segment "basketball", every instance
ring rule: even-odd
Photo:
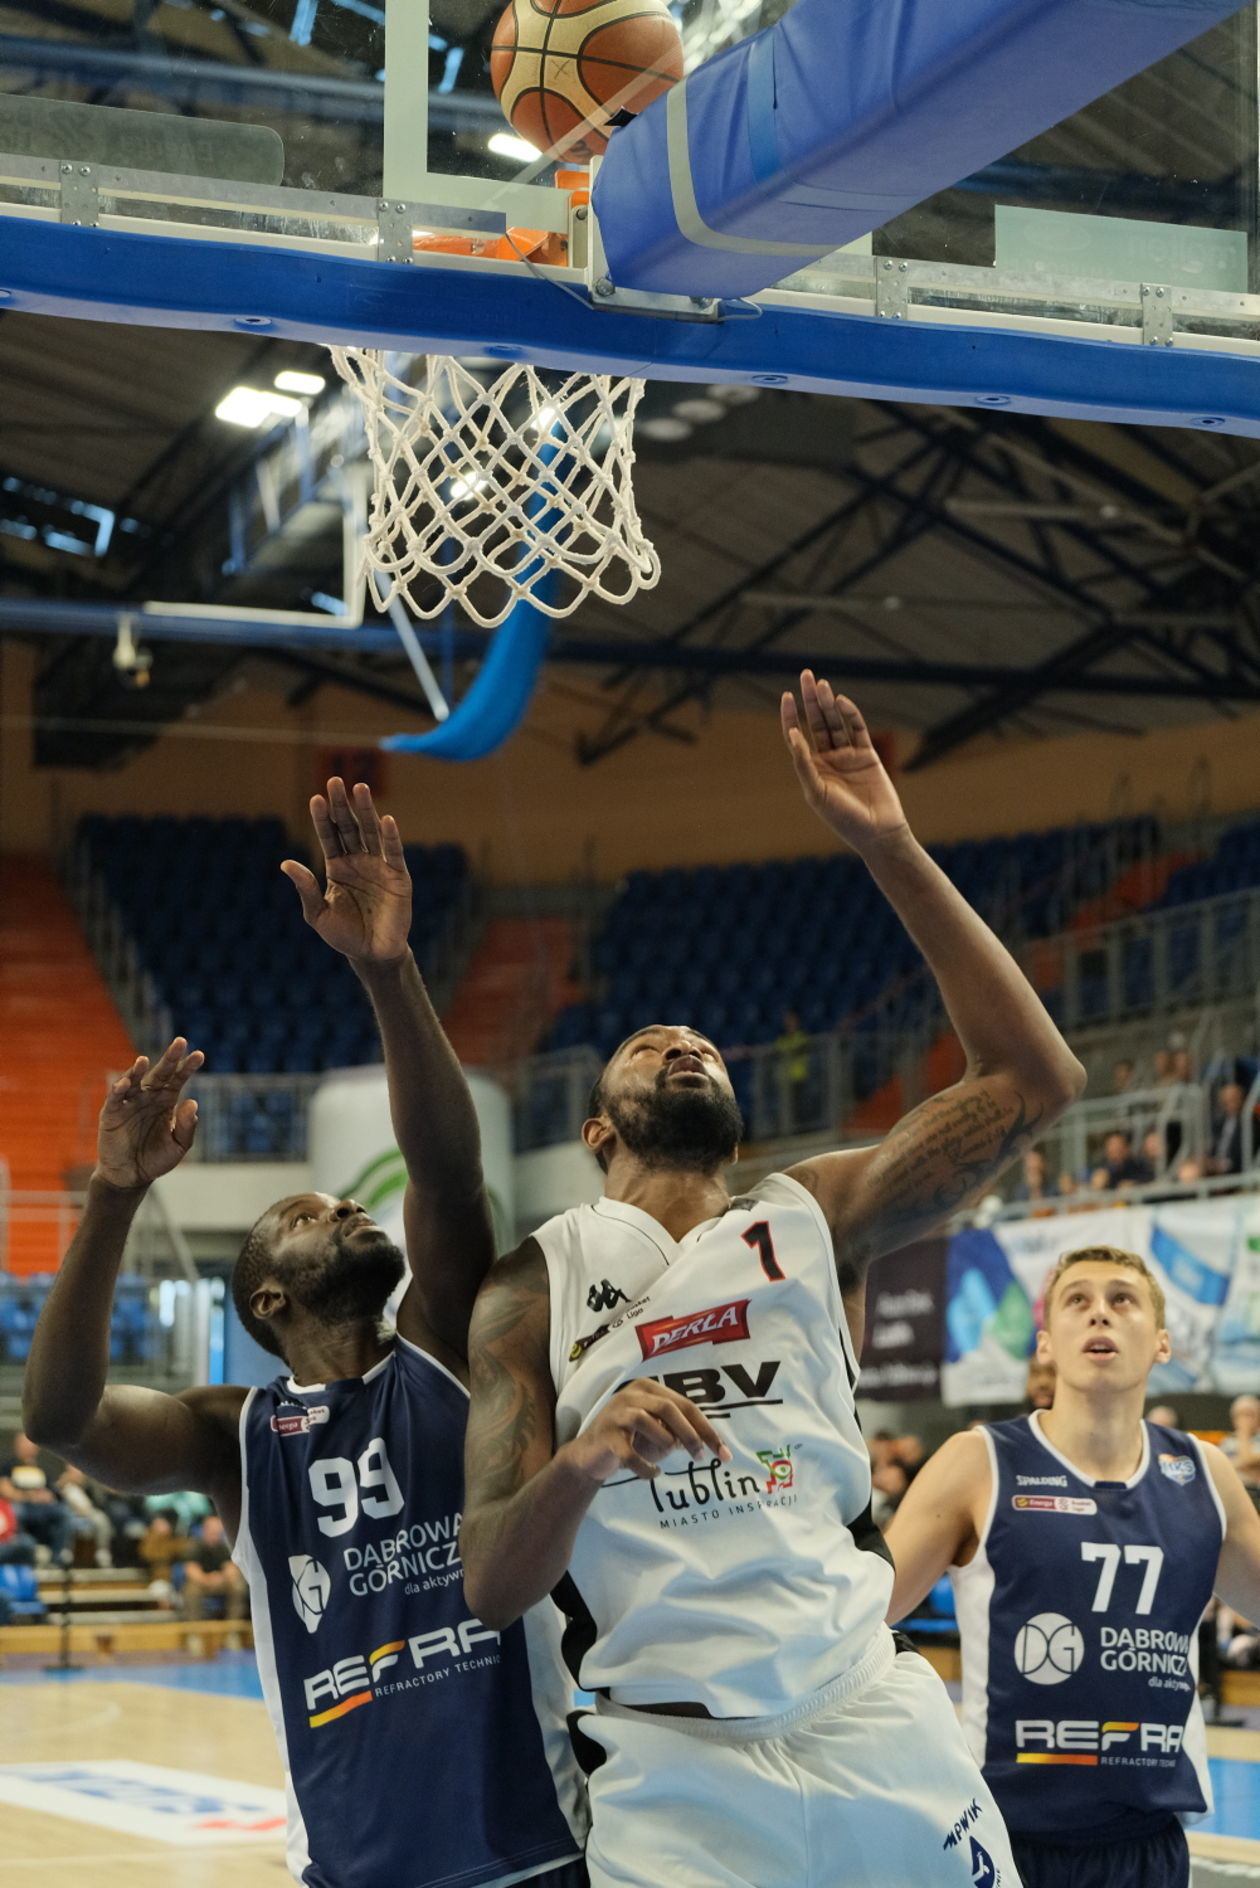
[[[516,132],[542,152],[581,164],[606,150],[610,129],[621,113],[636,114],[683,76],[682,36],[663,0],[509,0],[495,27],[490,50],[490,74],[496,97]]]

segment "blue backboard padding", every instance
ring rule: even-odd
[[[529,602],[518,601],[493,638],[479,672],[471,687],[445,722],[420,735],[402,734],[383,738],[380,746],[392,751],[419,753],[451,761],[473,761],[491,754],[513,734],[527,711],[547,648],[550,620]]]
[[[247,245],[112,232],[0,216],[0,307],[26,312],[206,331],[237,331],[246,316],[251,330],[309,342],[336,342],[457,354],[494,352],[545,366],[579,368],[672,381],[775,385],[805,391],[953,406],[998,405],[1006,410],[1143,425],[1200,427],[1260,438],[1260,373],[1254,360],[1225,352],[1064,338],[1005,329],[832,315],[785,302],[765,307],[760,318],[710,323],[655,319],[592,307],[533,274],[491,275],[428,266],[413,268]]]
[[[1238,0],[1153,5],[1150,0],[800,0],[773,26],[712,59],[613,136],[592,193],[612,279],[619,287],[722,297],[751,295],[992,163],[1241,9]]]

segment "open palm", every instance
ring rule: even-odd
[[[281,868],[297,888],[305,919],[332,948],[351,958],[379,962],[397,959],[407,951],[412,911],[412,888],[396,823],[390,815],[378,816],[368,787],[360,782],[350,795],[340,777],[327,782],[327,796],[315,795],[309,803],[315,832],[323,854],[325,886],[322,891],[313,872],[295,860],[285,861]]]
[[[145,1187],[177,1166],[192,1146],[198,1110],[195,1100],[181,1098],[185,1083],[201,1066],[204,1059],[200,1051],[189,1051],[186,1040],[177,1036],[151,1068],[147,1057],[139,1056],[128,1071],[114,1081],[99,1117],[96,1173],[116,1188]]]
[[[858,708],[848,697],[835,694],[829,682],[805,669],[800,677],[802,718],[793,694],[785,692],[781,704],[781,722],[793,765],[808,804],[836,834],[860,852],[906,827],[905,813]]]

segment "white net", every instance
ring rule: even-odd
[[[571,614],[589,593],[619,604],[659,580],[660,562],[639,521],[633,494],[633,419],[644,385],[641,380],[576,373],[549,387],[530,365],[512,364],[488,385],[471,368],[448,356],[428,356],[420,386],[409,385],[378,350],[332,348],[336,369],[363,402],[374,484],[366,547],[371,592],[382,609],[401,597],[420,618],[436,617],[453,599],[484,628],[497,626],[522,597],[555,618]]]

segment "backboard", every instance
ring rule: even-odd
[[[498,6],[460,0],[258,0],[254,6],[162,3],[136,11],[128,33],[104,0],[56,11],[17,0],[0,51],[0,306],[169,326],[228,328],[323,341],[511,359],[678,381],[748,383],[1260,433],[1252,364],[1260,334],[1255,252],[1257,206],[1256,15],[1248,8],[1005,156],[741,304],[628,294],[601,272],[598,226],[550,181],[552,168],[491,148],[507,131],[490,92],[484,51]],[[763,31],[784,11],[777,1],[690,0],[679,11],[690,68]],[[450,241],[492,246],[509,228],[551,233],[569,244],[565,262],[449,253]]]

